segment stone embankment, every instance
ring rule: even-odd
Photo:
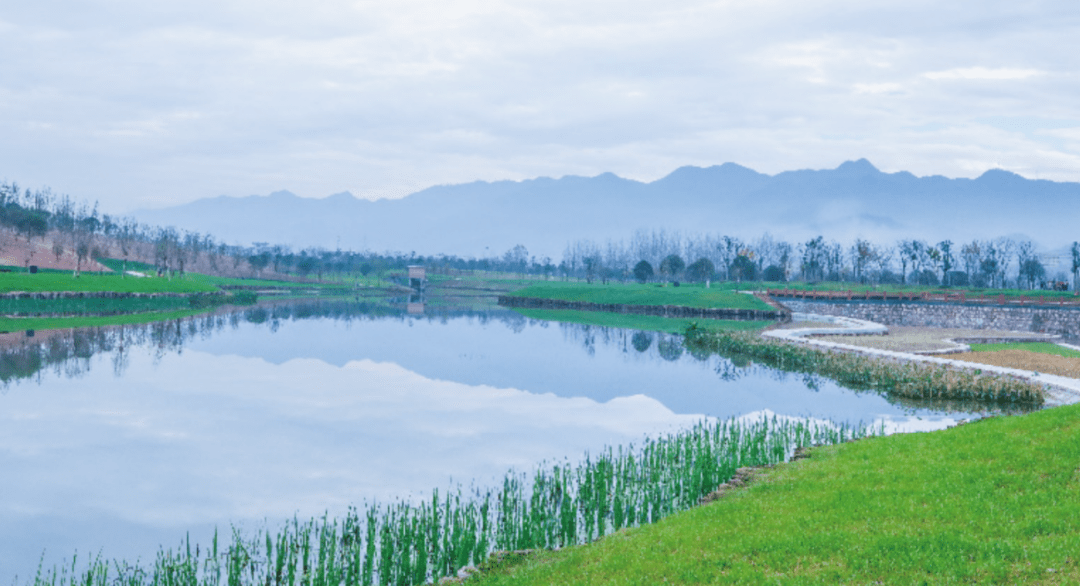
[[[498,299],[498,306],[535,309],[592,311],[657,316],[673,318],[690,318],[740,320],[778,320],[788,318],[788,313],[782,310],[760,310],[717,308],[700,308],[684,306],[661,305],[602,304],[589,302],[500,295]]]
[[[906,326],[928,326],[946,328],[985,329],[1027,331],[1054,334],[1072,338],[1080,337],[1080,308],[1070,307],[1031,306],[963,305],[954,303],[936,302],[841,300],[818,301],[805,299],[785,299],[783,304],[794,312],[849,317],[887,325]]]

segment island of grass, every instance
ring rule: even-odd
[[[728,289],[708,288],[700,284],[684,284],[678,287],[668,284],[611,283],[605,284],[568,281],[544,281],[529,285],[507,295],[512,297],[579,302],[601,305],[648,306],[674,306],[704,309],[724,309],[774,312],[775,308],[754,296]]]
[[[563,585],[674,584],[1077,584],[1080,576],[1080,404],[1020,416],[992,418],[938,432],[902,434],[811,450],[808,458],[757,472],[748,487],[727,492],[724,498],[650,525],[623,530],[591,544],[520,556],[509,563],[488,565],[467,583],[477,586],[540,584]]]

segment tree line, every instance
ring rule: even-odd
[[[903,239],[890,244],[879,244],[860,238],[845,244],[819,236],[803,242],[791,243],[767,235],[748,241],[725,235],[689,235],[661,230],[639,230],[627,241],[609,240],[601,244],[589,239],[576,240],[567,244],[560,263],[554,272],[561,276],[606,281],[610,280],[646,282],[659,279],[701,282],[710,280],[782,282],[789,281],[821,282],[825,281],[867,284],[906,284],[1030,289],[1045,288],[1067,289],[1069,276],[1062,272],[1050,275],[1044,259],[1031,240],[1004,237],[960,243],[948,240],[932,243],[917,239]],[[1071,244],[1071,273],[1074,291],[1080,276],[1080,242]]]
[[[25,242],[20,262],[27,268],[46,250],[58,261],[67,254],[75,259],[75,276],[91,260],[113,258],[120,260],[122,275],[128,271],[129,263],[149,264],[156,275],[170,277],[192,271],[219,276],[291,279],[343,280],[371,275],[385,277],[410,265],[425,265],[435,272],[468,271],[493,271],[529,273],[555,272],[550,259],[535,260],[521,244],[500,256],[485,258],[464,258],[452,255],[423,256],[415,253],[336,250],[314,247],[295,250],[290,246],[261,242],[249,246],[229,245],[208,234],[140,223],[132,218],[99,213],[97,202],[77,201],[68,195],[55,193],[49,188],[29,189],[12,182],[0,183],[0,253],[20,240]]]

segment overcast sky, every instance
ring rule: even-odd
[[[1075,1],[693,1],[584,0],[311,2],[252,0],[48,0],[41,2],[3,2],[0,14],[0,178],[101,201],[105,212],[164,206],[209,196],[263,194],[282,188],[315,198],[347,190],[362,198],[399,197],[434,184],[606,172],[650,182],[685,164],[704,166],[731,161],[768,173],[801,168],[833,168],[845,160],[866,157],[882,170],[973,177],[994,166],[1035,178],[1080,181],[1080,9]]]

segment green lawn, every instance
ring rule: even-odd
[[[674,318],[605,312],[514,308],[515,312],[534,319],[648,331],[652,331],[682,334],[691,323],[697,323],[699,327],[711,330],[760,330],[776,322],[770,321],[750,321]]]
[[[670,305],[700,308],[722,308],[770,311],[775,310],[766,303],[748,294],[715,288],[706,289],[703,285],[694,284],[677,287],[670,286],[662,287],[656,284],[589,284],[581,282],[545,281],[533,283],[510,294],[515,296],[609,304],[652,305]]]
[[[903,434],[812,450],[810,458],[769,469],[748,487],[718,501],[669,518],[654,525],[623,531],[589,545],[533,555],[519,564],[492,571],[469,583],[476,586],[552,584],[606,585],[707,584],[1080,584],[1080,404],[1019,416],[994,418],[940,432]]]
[[[91,292],[107,291],[153,293],[166,292],[189,293],[214,291],[218,289],[202,275],[189,274],[182,277],[175,277],[171,279],[154,277],[138,278],[129,276],[123,279],[119,274],[84,273],[78,278],[74,278],[71,272],[51,272],[23,273],[0,273],[0,293],[17,291],[30,292],[72,291]]]
[[[1018,342],[1014,343],[978,344],[969,344],[973,352],[992,352],[1006,350],[1025,350],[1038,353],[1049,354],[1067,357],[1073,357],[1080,358],[1080,351],[1074,350],[1046,342]]]

